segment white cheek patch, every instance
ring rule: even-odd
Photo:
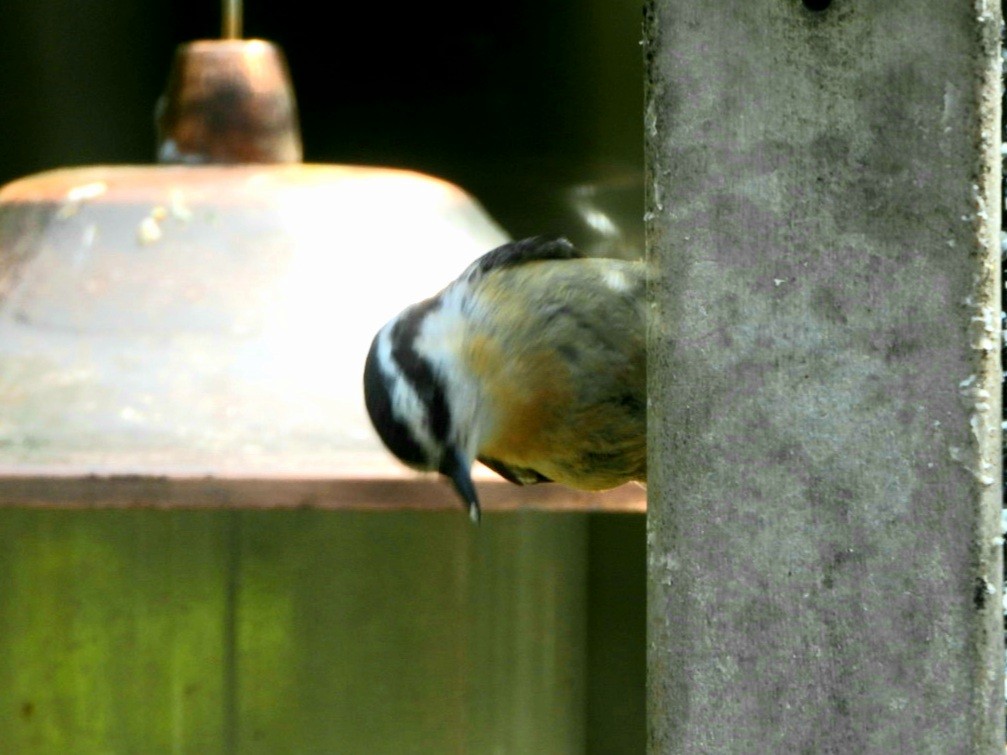
[[[377,360],[380,370],[386,375],[391,399],[392,412],[397,419],[408,427],[413,438],[420,446],[429,460],[435,462],[440,459],[440,451],[430,431],[428,410],[411,383],[399,367],[392,355],[391,333],[392,323],[382,329],[378,337],[377,352]]]

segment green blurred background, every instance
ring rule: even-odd
[[[637,515],[511,513],[490,515],[477,531],[460,512],[170,511],[34,511],[0,508],[0,753],[638,753],[644,751],[645,606],[644,517]],[[632,247],[641,238],[642,89],[639,0],[613,0],[338,4],[331,19],[316,3],[248,1],[244,36],[268,38],[284,47],[298,94],[306,161],[407,167],[447,178],[472,192],[513,236],[555,231],[590,246],[596,231],[575,204],[585,193],[604,204]],[[154,151],[153,110],[177,43],[218,34],[219,3],[175,0],[3,0],[0,33],[0,182],[56,166],[150,162]]]

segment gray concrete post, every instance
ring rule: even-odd
[[[651,753],[988,753],[1004,750],[999,508],[1000,494],[999,232],[1000,212],[1000,6],[993,0],[807,0],[649,0],[645,25],[649,256],[652,272],[648,679]]]

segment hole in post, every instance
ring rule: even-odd
[[[831,4],[831,0],[802,0],[805,7],[811,11],[822,11],[828,8]]]

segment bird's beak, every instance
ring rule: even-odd
[[[446,453],[439,471],[450,479],[455,489],[467,507],[470,518],[474,524],[479,524],[481,513],[478,497],[471,476],[471,463],[461,451],[455,448],[449,448]]]

